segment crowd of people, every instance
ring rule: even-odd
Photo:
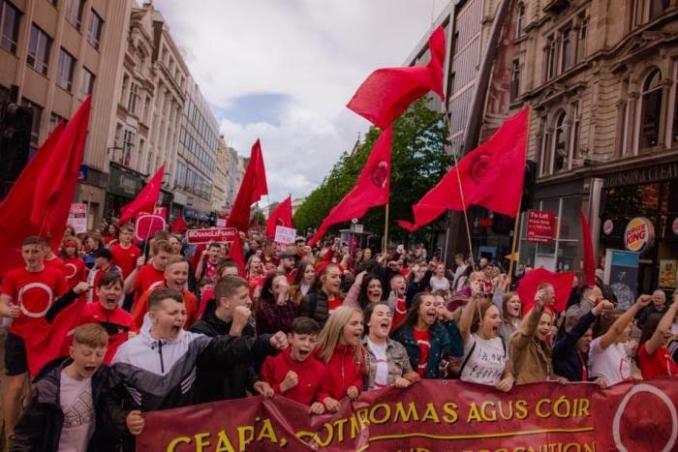
[[[38,237],[28,237],[21,246],[26,266],[8,272],[1,283],[0,316],[11,320],[6,340],[3,406],[6,437],[12,451],[134,451],[134,437],[144,431],[144,412],[251,396],[287,397],[307,406],[309,415],[338,412],[342,398],[355,399],[363,392],[392,386],[405,388],[423,379],[453,379],[487,385],[489,390],[508,392],[516,385],[538,382],[591,382],[603,389],[624,381],[677,375],[676,303],[668,304],[664,291],[641,295],[627,311],[616,310],[616,297],[602,282],[588,287],[575,277],[566,311],[554,310],[555,290],[549,282],[539,285],[528,313],[515,288],[521,282],[484,257],[475,263],[459,253],[452,268],[420,246],[408,250],[402,245],[381,253],[369,248],[350,251],[349,246],[334,238],[312,249],[303,236],[283,247],[255,234],[243,240],[244,275],[224,243],[189,245],[182,235],[160,232],[147,242],[135,243],[131,224],[82,237],[68,229],[57,255]],[[27,338],[37,329],[74,319],[64,314],[75,303],[82,303],[66,356],[57,356],[28,380],[30,355],[40,352]]]

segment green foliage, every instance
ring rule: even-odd
[[[428,99],[423,99],[414,103],[393,125],[391,186],[389,224],[389,238],[399,242],[424,241],[440,228],[439,222],[434,222],[418,231],[412,236],[396,224],[396,220],[403,219],[412,220],[412,206],[443,177],[453,163],[452,157],[446,154],[444,148],[447,138],[448,130],[445,124],[444,115],[427,107]],[[344,152],[322,184],[309,194],[294,216],[294,224],[297,229],[317,228],[330,211],[354,186],[381,131],[373,126],[352,153]],[[385,207],[377,207],[371,209],[360,221],[364,226],[364,230],[381,237],[384,231]],[[349,228],[350,222],[331,226],[329,233],[335,233],[340,229]]]

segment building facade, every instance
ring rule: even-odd
[[[678,0],[628,0],[615,2],[615,14],[609,14],[609,2],[598,0],[553,0],[549,2],[513,2],[511,15],[505,26],[505,36],[511,38],[503,49],[502,58],[511,70],[495,76],[491,88],[508,100],[491,112],[495,118],[503,118],[529,104],[532,108],[528,145],[528,158],[536,162],[538,175],[534,198],[534,209],[553,212],[556,219],[553,240],[545,244],[527,241],[526,221],[522,221],[520,240],[521,262],[554,270],[577,270],[581,268],[581,230],[578,217],[580,209],[587,214],[600,261],[609,249],[628,250],[640,253],[637,287],[646,294],[660,285],[659,270],[674,261],[678,252],[678,98]],[[675,274],[671,281],[662,283],[667,290],[675,287]]]
[[[211,199],[212,203],[212,210],[221,215],[225,215],[226,203],[227,180],[228,163],[229,157],[228,148],[222,135],[220,136],[218,142],[218,146],[215,173],[213,179]]]
[[[114,129],[114,121],[117,99],[116,88],[121,82],[124,53],[123,41],[128,29],[132,0],[124,0],[113,2],[102,0],[15,0],[0,2],[0,102],[13,102],[31,109],[33,114],[30,142],[31,151],[37,150],[54,126],[62,119],[69,119],[87,95],[92,95],[92,108],[81,178],[74,201],[87,203],[89,207],[89,226],[93,228],[102,214],[108,178],[108,157],[109,137]]]

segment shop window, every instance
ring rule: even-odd
[[[7,1],[0,1],[0,47],[16,55],[20,19],[21,15],[20,11],[9,2]]]
[[[646,149],[654,147],[659,144],[659,138],[661,115],[662,93],[661,74],[658,69],[654,69],[648,75],[643,83],[641,95],[640,134],[640,149]]]
[[[517,12],[516,33],[516,37],[519,38],[524,34],[524,30],[526,14],[526,8],[524,2],[519,2]]]

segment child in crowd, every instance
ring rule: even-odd
[[[316,321],[307,317],[296,317],[292,323],[288,338],[289,347],[278,355],[266,357],[261,370],[261,376],[273,389],[276,394],[280,394],[305,405],[310,405],[309,414],[320,414],[324,413],[324,407],[318,397],[325,370],[325,367],[313,354],[320,328]]]
[[[103,327],[95,323],[82,324],[75,329],[73,343],[70,349],[70,358],[37,380],[30,402],[16,427],[13,451],[43,451],[47,452],[68,451],[103,450],[105,443],[102,433],[105,430],[100,423],[99,402],[108,380],[109,368],[103,364],[109,337]]]

